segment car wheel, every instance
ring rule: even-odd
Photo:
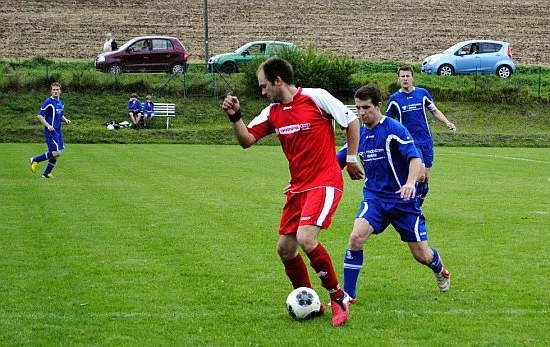
[[[184,64],[177,63],[171,66],[170,72],[173,74],[181,74],[185,72],[186,70],[186,65]]]
[[[506,65],[502,65],[498,67],[496,72],[497,76],[504,79],[508,78],[512,75],[512,71],[510,67]]]
[[[438,69],[437,74],[440,75],[445,76],[450,75],[454,75],[455,72],[453,67],[451,65],[447,64],[442,64]]]
[[[223,73],[230,74],[238,72],[237,71],[237,67],[235,63],[231,62],[227,62],[221,65],[220,72]]]
[[[108,72],[114,74],[121,74],[122,72],[122,66],[119,64],[115,64],[117,63],[110,65],[108,69]]]

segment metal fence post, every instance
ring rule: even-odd
[[[542,66],[539,66],[538,87],[538,94],[539,102],[541,99],[541,82],[542,70]]]
[[[189,69],[189,65],[187,70],[185,72],[184,70],[183,83],[183,96],[184,98],[187,97],[187,71]]]
[[[214,64],[212,64],[212,69],[210,72],[210,85],[211,89],[210,95],[211,97],[215,97],[216,95],[216,76],[214,72]],[[208,69],[208,65],[206,68]]]

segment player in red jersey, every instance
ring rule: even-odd
[[[294,288],[311,286],[306,265],[298,250],[299,246],[310,260],[310,264],[321,279],[322,286],[328,290],[331,298],[332,324],[338,326],[346,323],[349,313],[349,296],[342,291],[329,254],[318,240],[319,230],[328,228],[343,192],[343,181],[336,155],[333,120],[345,130],[348,143],[347,170],[353,180],[363,179],[363,173],[357,161],[357,153],[359,130],[359,122],[356,116],[338,100],[325,90],[295,87],[292,66],[287,61],[279,58],[270,58],[259,67],[257,77],[263,95],[269,97],[273,103],[268,106],[247,126],[242,122],[238,97],[228,95],[225,99],[222,107],[229,117],[235,135],[242,148],[248,148],[262,138],[273,133],[277,135],[289,164],[289,169],[291,177],[290,184],[284,191],[287,196],[280,223],[277,251],[284,265],[285,271]],[[324,305],[320,313],[324,313]]]

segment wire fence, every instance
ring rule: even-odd
[[[209,97],[216,98],[223,97],[226,93],[241,92],[246,88],[244,74],[223,74],[214,67],[209,68],[208,64],[195,62],[187,64],[186,72],[179,74],[153,73],[130,73],[116,74],[95,72],[92,62],[56,62],[35,59],[18,64],[0,63],[0,90],[5,91],[23,91],[48,89],[52,81],[60,81],[66,91],[85,92],[90,90],[112,92],[131,92],[135,91],[187,97]],[[519,66],[513,75],[506,79],[499,78],[494,74],[484,74],[476,73],[469,75],[443,76],[415,74],[415,85],[426,87],[437,100],[466,101],[470,100],[520,103],[534,100],[544,103],[550,103],[550,67],[538,66]],[[376,83],[388,94],[400,88],[396,76],[397,68],[402,65],[398,62],[377,63],[373,62],[361,62],[359,66],[359,70],[350,75],[350,89],[354,90],[367,83]],[[308,87],[319,87],[331,90],[322,85],[308,85]],[[321,76],[325,71],[311,71]],[[420,65],[413,65],[416,71],[420,71]],[[252,89],[251,81],[247,85]],[[352,91],[348,97],[353,98]]]

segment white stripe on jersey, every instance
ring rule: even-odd
[[[51,103],[44,108],[45,109],[40,109],[46,112],[43,113],[45,113],[43,117],[46,118],[47,114],[47,110],[50,106],[52,109],[52,115],[51,126],[54,126],[55,122],[56,111],[55,106]]]
[[[270,110],[272,106],[277,105],[276,103],[272,103],[261,111],[261,113],[257,116],[249,123],[247,127],[250,128],[254,127],[254,126],[262,123],[265,122],[269,119]]]
[[[339,100],[325,90],[320,88],[302,88],[301,94],[310,97],[319,108],[322,111],[331,115],[334,120],[343,127],[347,128],[349,124],[358,119],[357,116],[352,112]]]
[[[432,111],[436,109],[435,106],[431,100],[426,96],[424,96],[422,101],[424,106],[425,104],[426,106],[426,101],[428,104],[428,108]],[[427,116],[426,109],[427,108],[423,107],[423,112],[426,125],[426,129],[427,128],[430,135],[431,135],[431,131],[429,126],[429,122]]]
[[[392,101],[388,104],[387,109],[386,113],[391,107],[392,106],[396,106],[394,107],[398,110],[399,118],[398,120],[401,124],[402,122],[402,115],[401,110],[398,103],[396,101]]]
[[[407,141],[400,138],[396,135],[394,134],[390,134],[386,139],[386,145],[385,149],[388,160],[388,162],[392,170],[395,179],[399,186],[399,187],[403,187],[396,173],[390,149],[390,144],[392,140],[395,140],[402,144],[406,144],[414,142],[412,139]]]
[[[324,221],[329,213],[334,201],[335,189],[332,187],[326,187],[325,190],[325,199],[322,211],[321,212],[318,219],[315,224],[319,226],[322,226]]]

